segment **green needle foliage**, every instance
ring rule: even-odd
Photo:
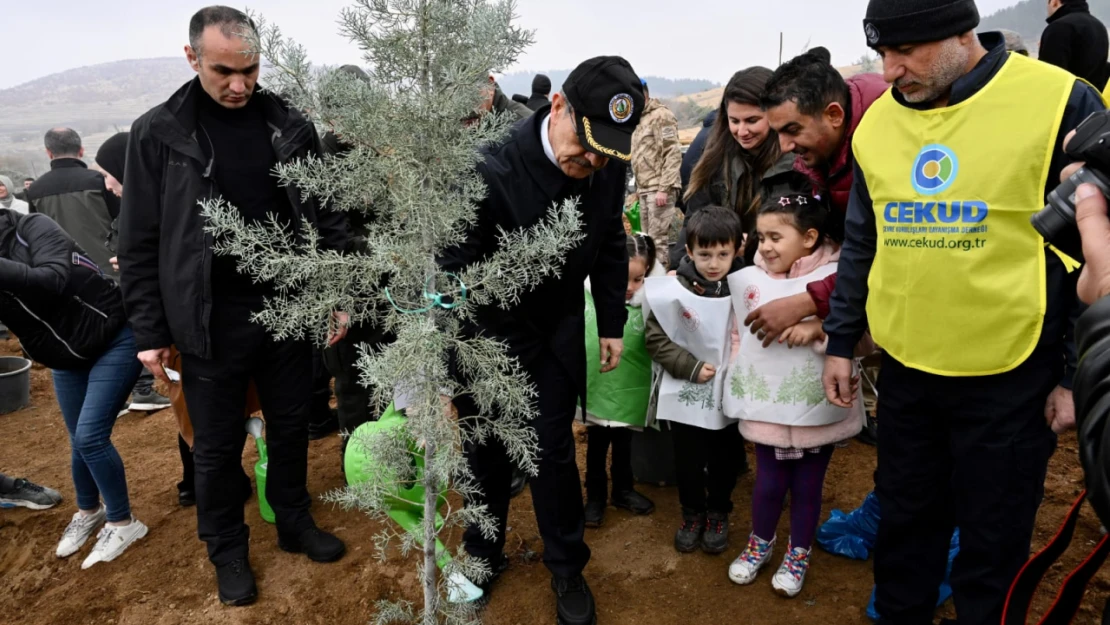
[[[532,34],[513,25],[515,5],[511,0],[359,0],[340,15],[340,32],[360,50],[370,78],[367,82],[342,71],[313,68],[304,49],[261,20],[256,45],[271,69],[263,83],[309,114],[321,132],[334,132],[350,150],[277,167],[280,180],[328,202],[337,210],[364,214],[369,221],[357,251],[342,253],[320,249],[316,232],[305,223],[297,235],[273,223],[246,225],[236,209],[219,200],[202,205],[218,253],[238,256],[240,271],[274,283],[279,291],[254,318],[279,338],[308,337],[322,345],[332,310],[349,312],[352,323],[374,324],[395,332],[397,341],[379,351],[364,349],[359,366],[379,408],[387,407],[396,392],[408,398],[405,433],[352,439],[387,469],[369,482],[327,496],[329,500],[380,519],[384,528],[373,540],[379,558],[417,550],[424,596],[422,604],[379,602],[374,623],[476,623],[474,609],[446,602],[447,576],[460,573],[479,581],[490,572],[459,550],[439,575],[434,542],[441,532],[475,523],[491,538],[496,526],[485,507],[446,504],[437,523],[437,494],[447,490],[466,498],[478,492],[462,453],[465,445],[499,438],[516,464],[535,472],[536,434],[528,425],[534,414],[535,389],[502,343],[488,337],[466,337],[459,329],[479,305],[510,306],[540,281],[559,273],[565,253],[581,239],[578,209],[573,202],[551,207],[545,220],[528,229],[500,233],[501,250],[452,277],[439,271],[434,260],[442,251],[460,243],[487,191],[476,170],[481,146],[503,139],[514,120],[490,113],[473,122],[490,74],[510,66],[532,39]],[[424,453],[424,524],[411,534],[389,523],[390,494],[413,485],[413,444]],[[443,400],[466,392],[474,397],[481,413],[453,416]],[[471,384],[464,386],[447,373],[451,353]]]

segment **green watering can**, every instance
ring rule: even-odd
[[[259,459],[255,466],[256,483],[260,515],[264,521],[272,524],[276,523],[276,517],[266,498],[266,483],[267,477],[268,455],[266,443],[262,435],[264,424],[263,420],[257,417],[250,417],[246,423],[246,431],[254,438],[258,451]]]
[[[393,471],[380,465],[361,441],[368,441],[377,436],[395,436],[402,433],[406,420],[405,416],[391,405],[379,420],[366,423],[355,430],[345,451],[344,465],[347,481],[352,486],[368,482],[376,474],[386,482],[396,481],[392,478]],[[424,461],[423,451],[410,441],[410,448],[416,472],[414,479],[406,485],[398,485],[396,489],[386,500],[390,508],[387,513],[392,520],[407,531],[414,532],[419,542],[423,525],[425,489],[422,484]],[[456,572],[448,577],[448,600],[453,603],[471,603],[483,598],[483,591],[462,575]],[[436,542],[437,564],[441,571],[452,559],[445,546],[437,538]],[[437,509],[446,504],[445,493],[439,493],[437,500]],[[437,512],[435,525],[440,528],[444,520]]]

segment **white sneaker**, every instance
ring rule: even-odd
[[[788,598],[796,597],[802,590],[806,574],[809,568],[811,551],[802,548],[790,546],[782,564],[772,579],[772,586],[777,593]]]
[[[102,504],[94,515],[84,515],[80,512],[75,513],[71,521],[65,530],[56,550],[56,557],[65,558],[75,554],[106,520],[106,509]]]
[[[87,569],[99,562],[110,562],[123,553],[131,544],[147,535],[149,528],[132,516],[132,522],[126,526],[113,526],[105,525],[98,535],[98,541],[89,555],[82,564],[82,569]]]
[[[728,572],[730,580],[739,585],[747,585],[754,582],[759,572],[770,560],[775,542],[775,537],[769,542],[759,538],[754,533],[750,535],[747,547],[731,564]]]

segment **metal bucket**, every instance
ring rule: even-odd
[[[29,373],[32,365],[31,361],[23,357],[0,357],[0,414],[12,413],[28,405],[30,397],[30,377]]]

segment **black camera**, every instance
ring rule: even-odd
[[[1082,261],[1082,246],[1076,222],[1075,192],[1080,184],[1089,183],[1098,187],[1106,197],[1110,198],[1110,174],[1103,172],[1110,172],[1110,110],[1091,114],[1076,130],[1076,134],[1067,146],[1067,153],[1079,160],[1085,161],[1085,165],[1049,194],[1047,206],[1032,217],[1032,224],[1045,240],[1072,258]]]

